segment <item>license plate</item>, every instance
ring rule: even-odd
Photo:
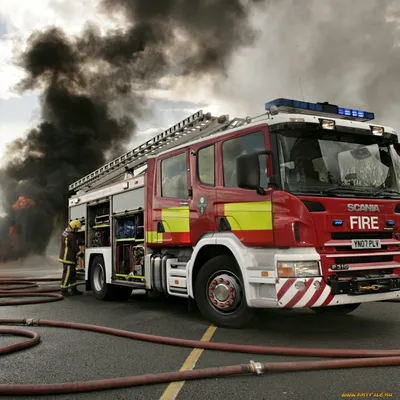
[[[380,249],[381,247],[381,243],[379,239],[353,239],[352,242],[352,249]]]

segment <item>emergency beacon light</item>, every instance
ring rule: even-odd
[[[265,110],[269,111],[274,106],[280,110],[285,111],[292,112],[296,112],[297,109],[299,113],[307,113],[308,110],[311,113],[316,113],[332,114],[345,117],[349,117],[349,119],[356,119],[366,121],[372,120],[375,118],[374,113],[369,112],[360,110],[345,108],[334,105],[327,102],[321,103],[313,103],[289,99],[283,98],[279,98],[269,102],[265,104]]]

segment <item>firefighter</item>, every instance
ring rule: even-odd
[[[72,220],[61,236],[61,243],[59,260],[63,265],[63,271],[61,285],[61,294],[66,295],[79,295],[83,293],[77,289],[76,274],[76,270],[77,256],[82,257],[84,256],[77,243],[76,236],[76,232],[81,229],[81,224],[79,220]],[[68,290],[69,286],[71,289],[71,294]]]

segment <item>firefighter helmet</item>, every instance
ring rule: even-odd
[[[69,222],[69,225],[71,229],[75,229],[80,230],[81,228],[81,222],[78,220],[73,220]]]

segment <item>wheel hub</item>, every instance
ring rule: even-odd
[[[241,287],[239,281],[236,277],[222,273],[219,274],[210,279],[208,287],[208,296],[209,300],[214,307],[221,311],[229,312],[239,304],[241,300]]]
[[[94,278],[95,289],[100,292],[103,288],[104,284],[104,279],[103,270],[102,266],[98,264],[96,267],[95,273],[94,276],[95,280]]]

